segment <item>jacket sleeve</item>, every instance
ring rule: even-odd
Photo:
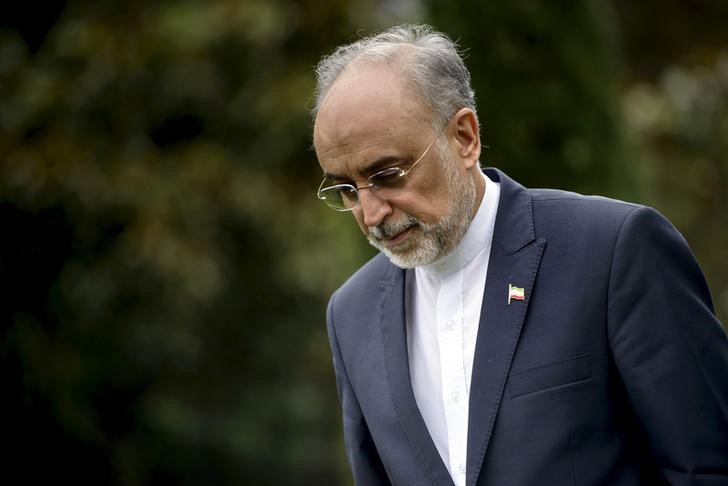
[[[622,377],[633,410],[648,440],[654,457],[665,479],[672,485],[728,485],[728,340],[721,324],[715,317],[707,284],[685,240],[669,222],[651,208],[639,207],[632,211],[623,223],[615,246],[609,282],[608,321],[610,342],[616,365]]]
[[[345,445],[348,459],[352,470],[356,486],[381,486],[390,484],[385,470],[348,377],[337,338],[334,322],[334,305],[336,294],[330,299],[327,312],[327,329],[332,353],[338,393],[342,409]]]

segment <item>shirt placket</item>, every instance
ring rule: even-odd
[[[465,485],[465,474],[467,446],[468,390],[463,371],[464,362],[463,329],[463,271],[456,271],[442,279],[437,301],[437,330],[441,361],[442,394],[444,406],[449,450],[450,473],[456,486]]]

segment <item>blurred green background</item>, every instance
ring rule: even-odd
[[[350,217],[330,211],[314,197],[320,174],[311,146],[312,66],[337,45],[396,23],[428,21],[466,47],[487,149],[481,162],[501,168],[526,185],[555,187],[622,198],[654,206],[670,218],[690,242],[709,280],[718,312],[724,323],[728,315],[728,66],[728,4],[722,0],[560,1],[408,0],[30,1],[3,7],[0,23],[0,356],[3,484],[33,484],[60,479],[79,485],[285,485],[350,484],[340,433],[338,406],[323,318],[328,295],[372,253]]]

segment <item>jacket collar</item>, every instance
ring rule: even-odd
[[[537,272],[546,243],[545,239],[536,239],[534,228],[532,200],[530,192],[497,169],[487,169],[486,174],[501,184],[501,196],[495,226],[472,371],[469,416],[466,485],[473,486],[487,463],[487,450],[491,437],[512,361],[530,301]],[[509,300],[510,286],[523,289],[524,300]]]
[[[515,350],[525,317],[539,264],[546,242],[535,237],[531,196],[526,189],[496,169],[486,169],[486,174],[493,180],[500,183],[500,200],[495,225],[489,265],[473,364],[470,399],[466,485],[474,486],[487,459],[487,450]],[[436,449],[416,404],[410,378],[404,309],[404,271],[390,264],[384,278],[380,283],[380,322],[387,387],[401,427],[411,446],[434,484],[452,485],[452,480]],[[509,285],[524,289],[525,300],[508,303]]]

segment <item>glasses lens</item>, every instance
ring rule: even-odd
[[[405,172],[399,168],[393,167],[384,170],[370,176],[369,180],[371,187],[380,197],[387,198],[396,196],[405,188],[406,182]]]
[[[325,202],[330,207],[336,210],[350,210],[358,205],[358,194],[356,188],[347,184],[341,184],[322,188],[319,192],[319,198]]]

